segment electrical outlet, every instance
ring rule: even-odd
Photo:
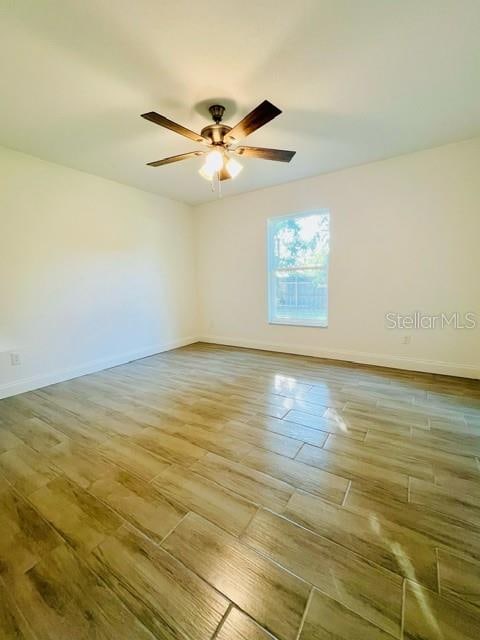
[[[411,342],[411,336],[409,335],[404,335],[406,336],[402,336],[401,341],[402,344],[410,344]]]
[[[21,360],[20,355],[19,353],[10,353],[10,360],[11,366],[17,366],[21,364]]]

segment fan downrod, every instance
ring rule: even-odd
[[[225,111],[225,106],[216,104],[209,107],[209,111],[215,123],[215,124],[219,124],[221,121],[223,117],[223,115]]]
[[[224,105],[214,104],[209,107],[209,111],[215,124],[210,124],[202,129],[201,134],[204,138],[208,139],[212,145],[219,146],[224,146],[223,140],[225,135],[232,129],[228,126],[221,123],[225,109]]]

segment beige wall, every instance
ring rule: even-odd
[[[194,274],[194,243],[191,207],[158,196],[5,149],[0,148],[0,397],[147,355],[193,340],[196,333],[196,292]],[[21,366],[10,366],[9,351],[20,353]]]
[[[387,330],[385,320],[386,312],[407,313],[417,311],[428,313],[475,311],[480,316],[480,138],[216,201],[196,208],[198,260],[198,287],[200,294],[200,336],[209,341],[287,351],[466,376],[480,377],[480,330]],[[318,207],[331,210],[331,248],[329,325],[328,329],[270,325],[267,321],[266,222],[268,217],[309,210]],[[411,344],[401,344],[404,335],[411,336]],[[255,170],[245,162],[245,171]]]

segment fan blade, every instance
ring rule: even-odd
[[[201,151],[193,151],[195,152],[190,152],[165,158],[164,159],[148,163],[147,162],[147,166],[157,167],[160,166],[188,159],[195,157],[204,155],[205,152]]]
[[[141,114],[141,117],[154,123],[166,128],[197,142],[210,144],[210,140],[194,132],[193,131],[178,124],[155,112],[150,112]]]
[[[296,152],[292,151],[276,149],[263,148],[246,146],[239,146],[234,151],[238,154],[243,156],[283,162],[290,162]]]
[[[267,100],[266,100],[248,114],[224,136],[224,142],[231,142],[235,140],[239,140],[249,135],[270,121],[281,113],[281,110],[279,109]]]

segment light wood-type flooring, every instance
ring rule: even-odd
[[[5,640],[211,640],[478,640],[480,636],[480,384],[473,381],[213,345],[197,344],[0,401],[0,639]]]

